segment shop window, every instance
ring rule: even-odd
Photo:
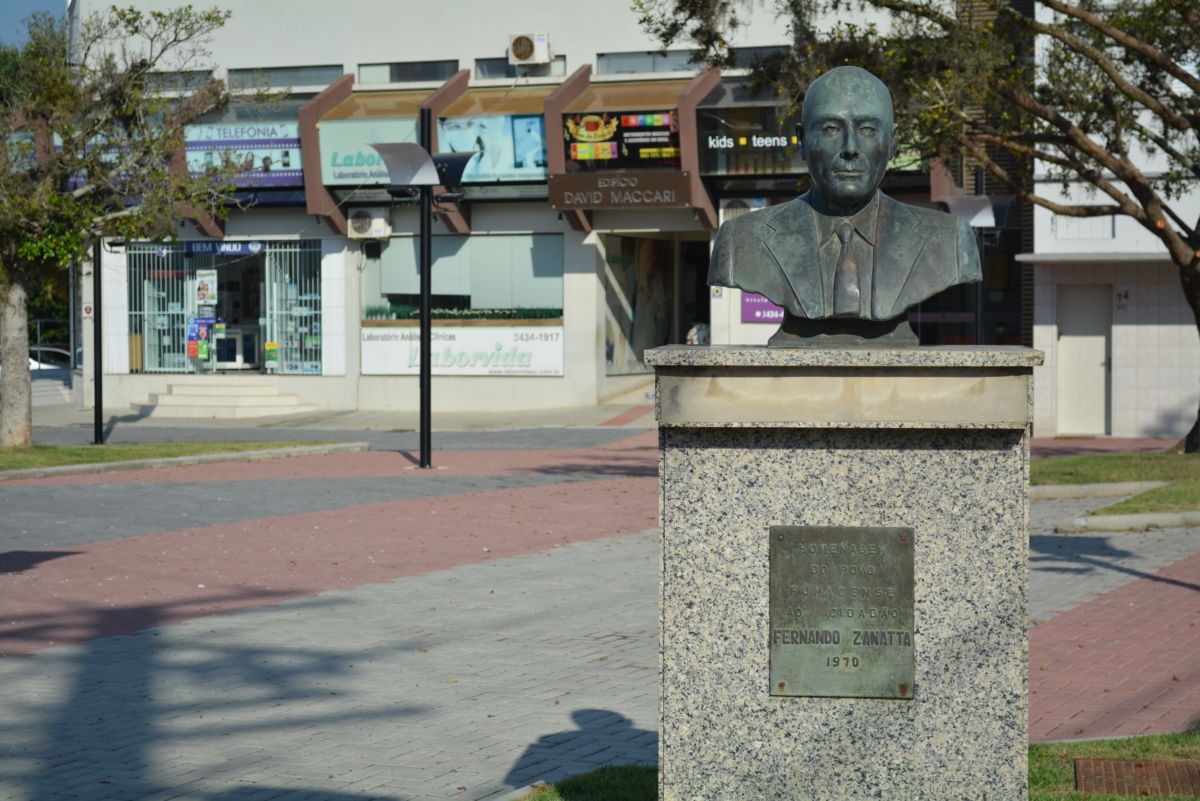
[[[322,370],[322,307],[319,240],[255,241],[207,241],[184,243],[131,243],[128,252],[128,287],[130,368],[133,373],[208,373],[230,371],[250,371],[291,374],[320,374]]]
[[[475,59],[475,79],[495,79],[525,77],[561,77],[566,75],[566,58],[562,55],[554,57],[550,63],[546,64],[513,65],[508,63],[508,57]]]
[[[188,92],[198,90],[211,80],[211,70],[184,70],[178,71],[150,72],[147,76],[147,86],[151,91],[160,92]]]
[[[771,58],[785,54],[788,49],[785,45],[773,46],[730,48],[731,66],[735,68],[749,69],[754,67],[757,63],[763,62]]]
[[[622,74],[668,72],[696,72],[700,66],[690,61],[694,51],[688,50],[670,50],[663,52],[643,52],[603,53],[597,55],[597,74]]]
[[[343,76],[343,65],[318,65],[314,66],[282,67],[243,69],[231,69],[228,73],[228,86],[234,90],[259,89],[285,89],[298,86],[328,86]]]
[[[434,265],[432,291],[435,318],[517,319],[526,318],[561,318],[563,302],[563,256],[561,235],[555,234],[485,236],[434,236],[432,246]],[[364,273],[364,308],[369,319],[415,319],[419,289],[419,279],[416,238],[399,236],[384,243],[379,256],[377,285],[372,275]]]
[[[358,83],[369,84],[436,82],[448,80],[459,70],[458,60],[437,60],[433,61],[399,62],[367,64],[359,64]]]

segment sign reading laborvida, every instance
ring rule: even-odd
[[[904,527],[770,526],[769,572],[770,627],[768,631],[770,694],[776,696],[851,697],[913,699],[915,666],[913,529]]]
[[[564,367],[563,326],[437,326],[432,329],[431,373],[435,375],[512,376],[562,376]],[[415,327],[362,327],[361,332],[361,372],[365,375],[417,375],[420,367],[419,329]]]
[[[673,172],[597,172],[551,175],[549,179],[550,202],[553,208],[580,209],[629,209],[686,208],[691,206],[689,173]]]

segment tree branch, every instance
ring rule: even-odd
[[[1119,71],[1114,63],[1102,51],[1058,26],[1046,24],[1024,15],[1009,6],[1005,6],[1004,10],[1019,25],[1033,32],[1047,35],[1061,42],[1069,48],[1087,58],[1096,64],[1122,94],[1141,104],[1176,129],[1182,131],[1190,130],[1193,126],[1189,120],[1166,106],[1153,96],[1134,85]]]
[[[1117,28],[1099,16],[1062,0],[1036,0],[1051,9],[1080,21],[1111,39],[1122,47],[1140,54],[1157,67],[1186,85],[1192,92],[1200,93],[1200,79],[1188,72],[1157,48],[1126,32]]]

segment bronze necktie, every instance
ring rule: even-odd
[[[837,227],[836,232],[841,242],[841,248],[835,273],[834,296],[835,314],[858,314],[860,310],[860,293],[858,267],[852,255],[852,241],[855,228],[849,221],[841,221]]]

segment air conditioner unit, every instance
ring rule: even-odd
[[[509,36],[508,63],[512,66],[550,64],[551,58],[548,34],[542,33],[530,34],[513,34]]]
[[[387,209],[378,207],[364,207],[352,209],[348,217],[348,234],[351,239],[381,239],[389,237],[392,231],[391,225]]]

